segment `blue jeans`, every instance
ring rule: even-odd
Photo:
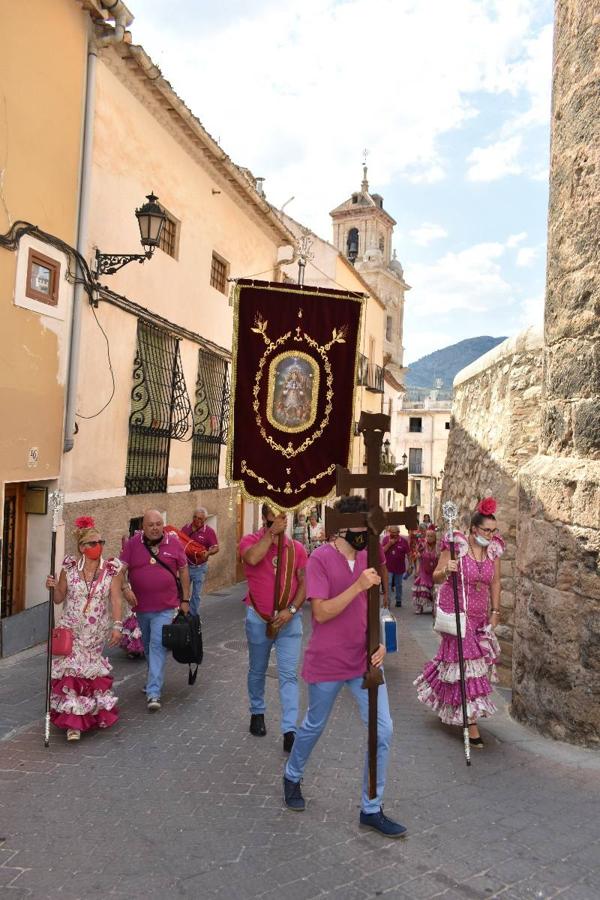
[[[148,668],[146,691],[147,698],[160,698],[164,680],[164,672],[168,651],[162,644],[162,629],[163,625],[172,623],[176,610],[170,608],[157,612],[137,612],[137,617],[141,632]]]
[[[278,634],[274,640],[267,638],[265,622],[250,605],[247,609],[245,628],[249,653],[249,667],[247,683],[251,714],[264,714],[266,707],[264,696],[265,692],[265,680],[271,649],[275,645],[277,664],[281,710],[281,734],[296,730],[299,708],[299,693],[297,672],[301,648],[302,632],[302,616],[298,612],[292,619]]]
[[[388,594],[390,603],[392,602],[392,598],[394,586],[395,586],[395,601],[397,606],[400,606],[402,601],[403,575],[395,573],[388,572]]]
[[[198,616],[202,590],[207,573],[208,563],[206,562],[200,565],[188,565],[192,589],[190,604],[190,612]]]
[[[285,777],[294,782],[298,782],[302,779],[305,767],[312,751],[324,729],[338,694],[344,685],[347,685],[357,701],[361,718],[368,726],[368,691],[362,689],[362,676],[349,680],[308,684],[309,705],[304,720],[297,733],[290,758],[285,768]],[[378,733],[377,756],[377,795],[373,800],[369,799],[368,774],[368,752],[365,761],[361,807],[364,813],[376,813],[381,808],[385,784],[387,766],[393,730],[393,724],[390,716],[387,689],[385,684],[378,688]]]

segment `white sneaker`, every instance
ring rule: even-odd
[[[155,697],[150,697],[147,702],[147,707],[148,711],[152,712],[160,710],[161,706],[160,699]]]
[[[79,741],[81,737],[81,731],[74,729],[68,729],[66,737],[68,741]]]

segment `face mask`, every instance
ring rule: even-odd
[[[367,541],[368,533],[367,529],[359,531],[353,531],[347,530],[344,538],[346,541],[354,550],[359,551],[363,549],[367,546]]]
[[[479,535],[475,535],[475,540],[478,544],[478,545],[482,547],[486,547],[489,545],[490,541],[484,538]]]
[[[91,560],[98,560],[102,553],[102,549],[103,549],[101,545],[98,545],[94,547],[85,547],[83,550],[85,557]]]

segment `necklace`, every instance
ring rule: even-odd
[[[486,554],[484,553],[483,557],[479,560],[475,555],[474,549],[469,541],[469,555],[471,559],[475,562],[478,572],[478,576],[475,588],[477,592],[480,592],[482,588],[483,576],[483,567],[485,563],[486,558]]]

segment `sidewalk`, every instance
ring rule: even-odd
[[[412,681],[437,643],[428,617],[415,617],[407,604],[399,612],[400,652],[389,656],[385,667],[396,730],[386,793],[386,811],[409,826],[409,838],[395,843],[357,828],[365,736],[349,693],[344,692],[307,769],[304,787],[308,810],[299,816],[282,808],[281,778],[284,761],[278,727],[278,699],[274,668],[267,679],[267,738],[257,740],[248,733],[242,585],[203,600],[205,658],[195,687],[187,686],[187,668],[169,662],[162,712],[149,716],[141,693],[144,665],[113,652],[121,717],[117,726],[71,745],[54,732],[49,750],[43,748],[44,653],[36,653],[0,663],[0,823],[0,893],[8,898],[237,898],[357,900],[379,897],[401,900],[468,898],[595,900],[600,896],[600,757],[590,752],[543,740],[509,719],[504,708],[483,728],[486,750],[473,752],[473,766],[465,767],[459,732],[443,726],[417,702]],[[309,611],[305,612],[305,635],[309,630]]]

